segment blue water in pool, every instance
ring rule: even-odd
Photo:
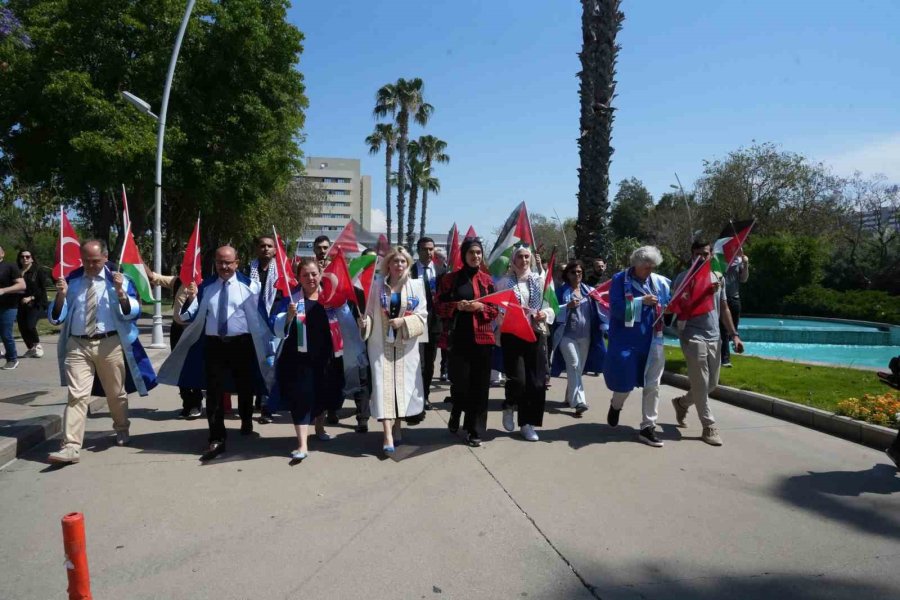
[[[837,322],[784,318],[786,319],[753,317],[741,318],[740,324],[741,328],[746,327],[764,327],[795,328],[817,330],[835,330],[835,329],[847,331],[878,331],[877,327],[841,323]]]

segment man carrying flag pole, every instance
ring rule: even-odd
[[[740,286],[748,281],[750,272],[749,265],[749,259],[743,250],[743,246],[755,222],[756,221],[729,222],[721,234],[715,246],[722,249],[721,258],[723,265],[723,276],[728,307],[731,313],[735,328],[738,329],[741,311]],[[723,326],[720,331],[720,336],[724,342],[722,348],[722,367],[731,368],[729,338]],[[733,256],[730,251],[734,249]]]
[[[722,442],[709,406],[709,395],[718,384],[721,352],[720,322],[734,341],[735,352],[743,353],[743,344],[734,326],[725,296],[725,290],[720,281],[710,270],[711,245],[703,241],[695,241],[691,249],[693,259],[705,261],[696,268],[680,274],[675,281],[676,290],[682,289],[681,283],[693,273],[692,280],[672,300],[669,309],[679,316],[678,325],[680,344],[687,364],[691,390],[685,395],[672,400],[678,427],[686,427],[686,416],[691,405],[696,406],[703,430],[701,439],[708,444],[721,447]]]

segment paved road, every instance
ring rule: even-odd
[[[900,598],[900,478],[882,453],[756,413],[713,402],[725,445],[715,449],[699,441],[700,427],[693,412],[688,430],[673,428],[672,388],[664,387],[661,420],[666,448],[656,450],[636,443],[637,398],[630,399],[617,430],[604,425],[608,394],[599,378],[587,378],[593,407],[580,421],[560,406],[565,380],[554,380],[540,443],[529,443],[493,429],[482,449],[469,449],[445,430],[446,411],[436,411],[409,432],[395,459],[381,460],[379,433],[355,434],[347,417],[331,443],[312,443],[312,457],[293,468],[285,455],[295,446],[287,419],[258,428],[259,439],[240,438],[232,421],[228,455],[205,467],[196,458],[205,441],[205,422],[173,420],[179,400],[171,387],[132,401],[132,446],[117,448],[108,415],[92,417],[82,463],[60,469],[45,464],[46,444],[0,470],[0,599],[63,598],[66,584],[59,519],[69,511],[85,513],[94,597],[139,599],[456,598],[628,599],[633,598],[847,598]],[[40,389],[57,390],[38,399],[49,404],[61,391],[45,383]],[[491,412],[490,425],[499,429],[499,412]],[[491,394],[496,410],[502,389]]]

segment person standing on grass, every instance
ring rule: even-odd
[[[108,253],[104,243],[98,240],[89,240],[81,244],[82,267],[72,272],[69,277],[56,280],[56,297],[48,312],[50,324],[62,326],[58,342],[58,360],[61,383],[69,388],[64,418],[62,449],[49,455],[48,460],[53,463],[77,463],[80,459],[89,402],[92,395],[105,395],[116,434],[116,445],[123,446],[129,444],[128,392],[137,391],[144,397],[157,384],[151,363],[139,341],[136,321],[140,314],[141,307],[134,285],[120,272],[112,273],[106,266]]]
[[[0,337],[4,346],[6,363],[1,369],[6,370],[11,370],[18,367],[18,359],[17,350],[13,334],[13,325],[16,321],[20,294],[25,291],[26,285],[19,269],[15,264],[4,262],[5,252],[0,246]]]
[[[670,300],[670,283],[668,279],[653,272],[663,261],[661,254],[655,246],[644,246],[635,250],[630,257],[631,267],[613,276],[610,291],[609,345],[603,367],[603,372],[606,385],[613,392],[606,422],[612,427],[618,426],[620,413],[629,394],[636,387],[642,387],[642,416],[638,440],[652,447],[662,447],[663,443],[655,434],[659,403],[659,387],[665,363],[662,312]]]
[[[17,317],[17,321],[22,339],[28,349],[23,357],[43,358],[44,352],[40,340],[37,326],[39,319],[46,315],[48,304],[46,288],[52,284],[49,274],[39,266],[31,251],[25,250],[20,250],[17,256],[17,264],[27,287],[20,298]]]
[[[672,400],[678,426],[686,427],[686,416],[691,405],[696,406],[703,430],[701,439],[708,444],[720,447],[723,442],[716,427],[716,423],[709,406],[709,395],[718,385],[721,360],[722,339],[720,335],[720,324],[732,338],[736,353],[743,353],[743,344],[734,326],[728,306],[724,287],[715,275],[711,273],[713,280],[712,289],[715,296],[712,311],[678,323],[680,343],[687,365],[690,388],[687,394]],[[711,255],[711,245],[704,241],[694,241],[691,250],[693,259],[709,260]],[[674,285],[676,290],[689,271],[677,275]]]
[[[738,329],[741,311],[740,286],[749,279],[749,260],[741,248],[724,274],[724,281],[727,304],[733,320],[734,328]],[[731,339],[723,325],[720,325],[720,336],[722,340],[722,367],[731,368],[729,343]]]

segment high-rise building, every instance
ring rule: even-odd
[[[309,224],[300,241],[301,246],[311,247],[312,240],[317,236],[323,234],[328,236],[333,240],[352,218],[367,230],[371,228],[371,176],[361,174],[360,160],[348,158],[309,156],[307,162],[304,178],[325,190],[326,200],[319,215],[311,219]]]

